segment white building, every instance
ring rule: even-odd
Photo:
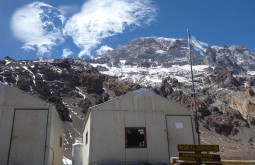
[[[195,132],[195,128],[192,111],[177,103],[168,100],[146,89],[140,89],[91,108],[89,114],[84,130],[83,137],[83,165],[99,164],[138,164],[146,162],[153,164],[169,164],[169,157],[178,156],[177,145],[180,144],[197,144],[197,136]]]
[[[63,129],[62,122],[59,117],[54,106],[38,98],[32,96],[20,90],[1,83],[0,86],[0,160],[0,164],[7,165],[62,165],[63,147]]]

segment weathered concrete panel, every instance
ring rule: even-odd
[[[124,115],[123,111],[109,111],[96,111],[92,111],[91,114],[91,148],[90,150],[91,164],[93,164],[101,162],[121,161],[125,160],[125,142],[124,123]]]
[[[125,111],[125,120],[124,118],[125,123],[125,127],[145,127],[146,125],[144,112],[140,111]]]
[[[134,164],[136,162],[141,162],[138,164],[141,164],[145,162],[147,162],[148,158],[147,153],[147,151],[148,153],[147,148],[137,148],[135,149],[126,149],[126,161],[127,163],[125,164]]]

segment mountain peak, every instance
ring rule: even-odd
[[[12,61],[13,60],[10,56],[6,56],[2,59],[5,60]]]

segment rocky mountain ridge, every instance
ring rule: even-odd
[[[138,38],[133,40],[127,45],[119,45],[116,49],[107,51],[99,57],[92,59],[87,59],[86,61],[94,63],[106,63],[115,66],[121,63],[119,60],[124,59],[126,60],[125,65],[135,65],[148,67],[151,66],[157,66],[170,67],[173,65],[179,64],[181,65],[189,63],[188,56],[189,56],[188,52],[187,41],[186,39],[158,38],[149,38]],[[207,52],[207,56],[201,56],[197,54],[194,54],[195,59],[194,64],[214,66],[220,66],[229,67],[233,70],[236,70],[236,67],[240,67],[246,70],[254,71],[255,69],[254,61],[255,57],[255,53],[251,52],[246,48],[238,45],[234,46],[212,46],[208,48]]]

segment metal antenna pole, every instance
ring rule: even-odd
[[[200,138],[199,127],[198,118],[198,114],[196,104],[195,89],[194,83],[194,79],[192,65],[193,65],[192,60],[191,52],[190,39],[189,30],[187,29],[188,42],[189,50],[190,65],[191,71],[192,86],[193,94],[193,99],[194,107],[193,112],[195,109],[195,120],[196,130],[198,137],[198,142],[200,145]]]

